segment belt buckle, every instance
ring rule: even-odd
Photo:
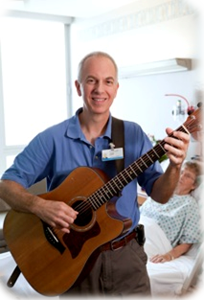
[[[123,245],[119,246],[120,247],[114,248],[113,244],[114,246],[114,243],[117,243],[119,241],[111,241],[110,243],[110,247],[112,251],[114,251],[118,250],[123,247]]]

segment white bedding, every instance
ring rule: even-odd
[[[155,264],[148,261],[147,267],[151,285],[152,292],[152,296],[176,296],[182,294],[183,287],[186,282],[190,276],[196,262],[197,255],[198,251],[198,246],[194,245],[186,255],[183,255],[176,259],[172,261],[163,263],[159,263]],[[168,252],[172,248],[169,241],[166,236],[162,229],[156,223],[153,219],[141,215],[140,223],[145,225],[145,230],[146,240],[144,248],[149,258],[154,255],[158,254],[162,254]]]

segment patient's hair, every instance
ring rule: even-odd
[[[199,159],[194,159],[193,161],[197,164],[199,171],[199,175],[204,175],[204,157],[199,157]]]
[[[183,166],[185,169],[185,167],[192,170],[196,175],[197,177],[200,173],[200,171],[198,166],[196,162],[192,160],[188,160],[190,161],[186,161]]]
[[[199,177],[203,172],[201,165],[198,162],[194,161],[186,161],[183,166],[184,169],[185,167],[190,169],[191,171],[195,173],[196,177],[195,183],[197,187],[200,183],[200,179]]]

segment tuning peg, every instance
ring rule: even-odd
[[[197,105],[197,107],[201,107],[203,104],[203,102],[199,102]]]
[[[190,115],[195,111],[195,110],[194,106],[188,106],[187,110],[187,114]]]

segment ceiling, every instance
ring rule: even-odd
[[[26,12],[31,12],[55,15],[62,16],[85,18],[94,17],[101,14],[109,12],[113,10],[129,4],[135,2],[142,1],[140,0],[6,0],[4,6],[5,4],[5,9],[9,9]]]

